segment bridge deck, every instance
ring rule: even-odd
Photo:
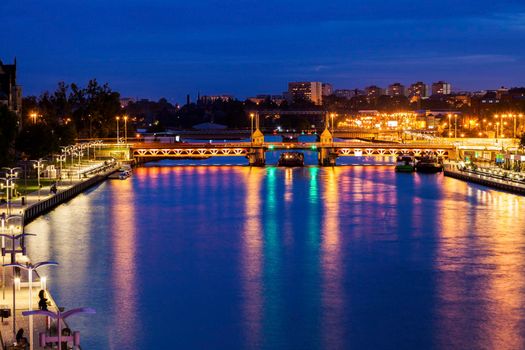
[[[244,142],[242,143],[137,143],[130,146],[133,157],[159,157],[182,158],[186,157],[197,158],[201,157],[204,158],[216,156],[245,156],[256,149],[264,149],[265,151],[288,150],[304,150],[331,149],[339,156],[396,156],[402,154],[411,154],[417,156],[421,156],[427,154],[434,154],[443,157],[447,157],[449,152],[455,148],[452,145],[424,143],[418,144],[382,143],[352,142],[335,142],[330,144],[314,143],[300,143],[272,142],[257,146]]]

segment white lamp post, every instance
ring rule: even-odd
[[[117,116],[116,119],[116,132],[117,144],[121,143],[120,142],[119,137],[119,123],[120,117]]]
[[[80,346],[80,336],[78,332],[74,332],[72,336],[62,336],[62,323],[66,318],[76,314],[82,313],[87,314],[94,314],[97,312],[93,309],[89,308],[77,308],[65,312],[61,312],[60,310],[55,313],[50,311],[41,310],[27,311],[22,312],[22,315],[26,316],[37,315],[42,315],[53,318],[57,319],[57,337],[44,335],[46,333],[41,333],[39,337],[40,341],[40,346],[44,347],[48,342],[53,342],[57,341],[59,349],[61,348],[63,338],[67,341],[73,341],[74,346]]]
[[[60,169],[58,178],[59,184],[62,177],[62,165],[66,160],[66,155],[64,154],[57,156],[57,161],[58,161],[60,165]]]
[[[125,132],[124,141],[126,145],[127,143],[127,124],[128,116],[126,115],[122,118],[124,119],[125,128]]]
[[[58,263],[51,261],[44,261],[46,262],[41,262],[34,264],[28,263],[24,264],[16,263],[6,264],[3,266],[7,266],[18,267],[24,269],[28,271],[29,289],[29,311],[33,311],[33,305],[32,282],[32,277],[33,271],[41,267],[51,265],[58,265]],[[29,328],[30,338],[29,342],[30,346],[30,350],[34,349],[33,348],[33,322],[32,313],[29,316]]]
[[[33,166],[37,171],[38,190],[38,199],[40,202],[40,191],[41,187],[40,180],[40,173],[44,166],[44,164],[42,164],[46,161],[41,158],[37,159],[39,160],[33,160]]]

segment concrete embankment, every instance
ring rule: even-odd
[[[482,174],[474,171],[466,170],[461,170],[454,167],[446,167],[444,171],[445,176],[451,177],[465,181],[471,182],[493,188],[521,195],[525,195],[525,183],[520,183],[515,181],[503,179],[498,177],[494,177],[486,174]]]
[[[27,224],[41,215],[51,210],[59,205],[68,201],[89,188],[105,180],[113,173],[117,170],[117,166],[110,166],[100,171],[96,174],[65,189],[59,191],[55,194],[33,204],[27,205],[24,209],[24,224]]]

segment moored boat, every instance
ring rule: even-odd
[[[433,173],[442,172],[443,170],[443,165],[438,161],[436,157],[425,156],[418,160],[416,164],[416,170],[417,172],[426,173]]]
[[[411,172],[415,171],[415,159],[413,156],[407,155],[402,155],[397,158],[397,161],[395,169],[396,172]]]
[[[283,152],[280,157],[278,162],[278,166],[293,167],[304,166],[304,154],[300,152]]]

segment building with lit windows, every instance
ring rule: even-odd
[[[333,89],[332,84],[326,83],[322,83],[322,96],[329,96],[333,94]]]
[[[384,89],[375,85],[373,85],[365,88],[365,93],[367,97],[373,98],[377,98],[384,94]]]
[[[287,96],[290,103],[291,103],[303,100],[312,102],[316,105],[322,105],[323,89],[323,84],[320,82],[288,82],[288,92]]]
[[[415,83],[410,85],[408,92],[409,97],[419,97],[421,98],[428,97],[429,93],[429,89],[428,85],[422,82],[417,82]]]
[[[387,89],[387,95],[390,96],[405,96],[405,86],[399,83],[396,83],[389,85]]]
[[[449,95],[451,92],[451,84],[448,83],[443,81],[439,81],[432,84],[432,95]]]

